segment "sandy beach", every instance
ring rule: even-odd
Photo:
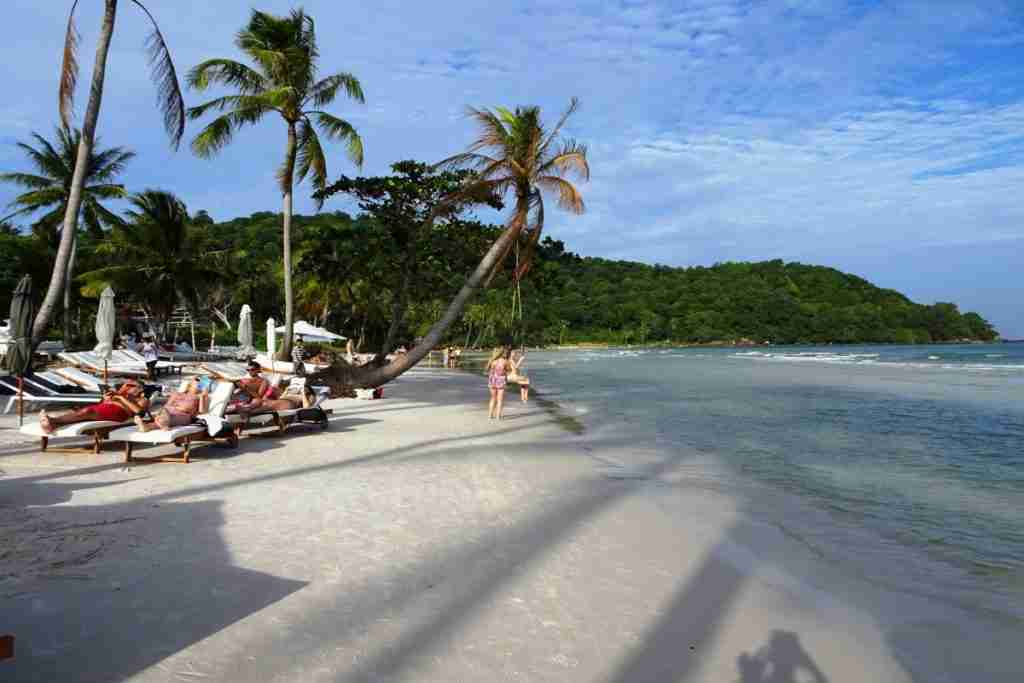
[[[648,463],[638,445],[569,431],[537,401],[522,405],[510,391],[505,421],[488,421],[482,380],[464,373],[422,370],[405,375],[378,401],[337,400],[329,431],[299,427],[284,435],[250,436],[235,450],[213,446],[197,451],[194,463],[124,466],[116,446],[97,456],[43,454],[15,432],[12,416],[0,417],[0,632],[16,635],[16,658],[0,662],[3,681],[521,681],[894,682],[911,680],[881,624],[857,607],[854,592],[821,590],[828,569],[748,513],[750,503],[714,486],[714,463],[693,451]],[[800,578],[814,575],[817,587]]]

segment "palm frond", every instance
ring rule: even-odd
[[[91,236],[98,239],[103,237],[104,232],[95,210],[96,202],[93,198],[86,198],[82,205],[82,221]]]
[[[66,31],[63,54],[58,100],[60,117],[65,127],[70,127],[73,114],[74,93],[77,85],[78,73],[77,50],[79,35],[74,23],[74,13],[79,0],[74,0],[69,15]]]
[[[59,203],[63,203],[67,197],[62,187],[51,187],[41,189],[24,193],[18,196],[10,202],[9,206],[17,206],[27,208],[31,208],[33,210]]]
[[[562,129],[568,120],[579,108],[579,99],[573,95],[568,106],[561,116],[559,120],[545,138],[540,151],[543,155],[553,142],[558,139]]]
[[[22,173],[6,173],[0,175],[0,182],[5,182],[14,184],[23,187],[35,189],[40,189],[48,187],[55,183],[52,179],[41,176]]]
[[[146,42],[151,70],[151,77],[157,87],[158,105],[163,115],[165,130],[170,138],[172,147],[176,150],[184,133],[185,119],[185,107],[175,67],[165,40],[152,14],[139,0],[131,0],[145,13],[152,23],[153,28]]]
[[[344,120],[322,111],[314,111],[309,113],[330,140],[341,141],[345,143],[348,157],[357,166],[361,167],[364,159],[364,152],[362,140],[353,126]]]
[[[118,199],[126,197],[128,194],[123,185],[107,183],[90,185],[85,187],[85,194],[102,199]]]
[[[302,182],[312,170],[312,180],[314,187],[318,190],[322,190],[326,186],[327,174],[326,157],[315,129],[311,122],[305,120],[300,127],[298,143],[298,154],[296,174],[296,185]],[[323,199],[315,196],[318,211],[323,203]]]
[[[237,89],[241,94],[255,94],[266,88],[268,84],[263,75],[245,64],[227,59],[211,59],[201,63],[189,71],[186,77],[186,82],[189,87],[202,91],[214,84],[220,84]]]
[[[586,157],[587,147],[573,140],[565,141],[558,153],[542,163],[537,172],[543,175],[551,174],[556,172],[561,174],[574,173],[584,180],[589,180],[590,174],[589,165]]]
[[[194,153],[201,158],[210,158],[230,142],[235,131],[246,125],[250,125],[258,121],[268,110],[259,106],[247,109],[239,109],[222,115],[216,118],[209,124],[192,140],[191,147]]]
[[[365,103],[365,97],[360,83],[356,77],[348,73],[340,72],[324,79],[313,85],[309,97],[314,107],[319,108],[334,101],[339,90],[344,89],[349,98],[360,103]]]
[[[188,109],[187,115],[190,120],[194,120],[200,118],[211,110],[225,111],[230,110],[244,110],[257,107],[269,110],[280,110],[274,98],[262,93],[253,95],[230,95],[214,99],[202,104]]]
[[[583,199],[579,192],[572,183],[560,177],[552,175],[545,175],[536,179],[536,185],[543,189],[558,193],[558,206],[575,214],[582,214],[585,210]]]
[[[483,149],[492,148],[507,150],[510,140],[509,132],[499,116],[489,110],[467,107],[467,116],[474,119],[482,130],[481,136],[471,144],[467,150],[469,152],[477,152]]]
[[[135,158],[136,153],[121,147],[114,147],[94,154],[90,162],[88,180],[101,183],[106,182],[123,173],[128,162]],[[99,142],[98,138],[94,143],[97,148]]]
[[[114,227],[124,224],[124,219],[106,208],[98,201],[94,200],[94,209],[101,224],[107,227]]]
[[[15,145],[23,151],[40,173],[56,180],[65,176],[67,170],[60,156],[48,154],[40,151],[25,143],[19,142]],[[47,141],[46,145],[50,145]]]

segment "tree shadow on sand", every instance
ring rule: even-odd
[[[828,679],[819,668],[802,646],[796,633],[782,630],[773,631],[767,644],[753,653],[744,653],[739,656],[737,663],[740,675],[740,683],[828,683]]]

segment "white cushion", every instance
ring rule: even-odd
[[[79,437],[85,435],[94,430],[120,426],[130,424],[125,422],[103,421],[87,421],[64,426],[51,433],[46,433],[38,422],[30,424],[24,425],[19,429],[19,433],[42,438],[64,438]]]
[[[204,433],[207,429],[202,425],[190,424],[172,428],[168,430],[156,429],[145,432],[140,432],[137,426],[126,427],[112,431],[108,437],[113,441],[126,441],[134,443],[155,444],[163,444],[170,443],[180,438]]]

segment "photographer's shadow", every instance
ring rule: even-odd
[[[742,653],[737,660],[740,676],[740,683],[828,683],[828,679],[800,644],[797,634],[790,631],[776,630],[772,632],[768,643],[753,654]]]

